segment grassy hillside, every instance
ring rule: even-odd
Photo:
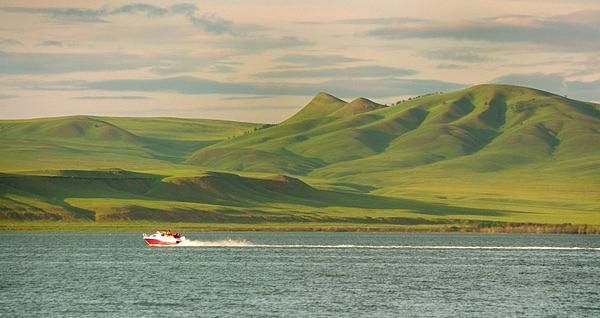
[[[295,115],[275,126],[219,121],[164,118],[113,118],[82,116],[29,120],[0,121],[0,209],[0,216],[6,221],[44,219],[109,221],[166,221],[260,223],[285,223],[388,224],[440,226],[493,222],[558,224],[565,223],[600,225],[600,105],[573,100],[530,88],[504,85],[480,85],[458,91],[418,97],[387,107],[364,98],[348,102],[321,92]]]
[[[14,171],[52,169],[89,169],[118,167],[125,169],[156,169],[175,168],[179,163],[184,162],[192,152],[232,136],[240,135],[262,125],[256,124],[210,120],[163,118],[129,118],[82,116],[47,118],[24,120],[0,120],[0,154],[2,171]]]
[[[209,171],[194,176],[172,177],[114,169],[90,171],[47,171],[43,174],[28,175],[4,174],[0,176],[0,188],[3,193],[0,215],[4,221],[11,220],[29,221],[40,220],[99,221],[227,222],[247,223],[278,222],[288,223],[309,222],[334,222],[364,224],[446,225],[464,222],[501,221],[508,218],[518,222],[535,223],[541,221],[552,223],[562,223],[549,217],[540,220],[541,214],[522,215],[519,211],[461,207],[410,199],[388,197],[354,191],[342,191],[310,186],[297,178],[281,175],[256,177]],[[594,220],[578,214],[573,220],[584,225]]]
[[[321,164],[306,172],[316,176],[338,177],[424,166],[440,163],[458,167],[467,167],[478,172],[498,171],[543,162],[553,165],[558,161],[572,163],[568,169],[574,169],[573,165],[591,163],[600,156],[600,139],[598,135],[600,112],[597,105],[572,100],[533,89],[502,85],[482,85],[451,93],[431,95],[400,103],[392,107],[372,107],[360,112],[344,112],[358,101],[348,103],[321,93],[297,114],[277,126],[257,131],[248,136],[236,138],[201,149],[192,156],[192,163],[211,166],[202,160],[194,160],[194,156],[203,159],[202,154],[220,149],[222,155],[242,149],[252,149],[271,154],[285,154],[300,160],[312,160]],[[273,164],[273,172],[280,168],[280,164]],[[252,166],[238,169],[253,170]],[[581,160],[583,156],[590,160]]]
[[[573,221],[574,215],[583,214],[592,222],[600,222],[600,193],[597,189],[600,184],[600,113],[598,105],[576,101],[534,89],[503,85],[481,85],[445,94],[435,94],[401,102],[393,106],[345,116],[336,116],[336,110],[324,116],[310,117],[305,111],[321,105],[313,100],[296,116],[278,126],[210,146],[198,152],[194,156],[210,151],[226,151],[240,147],[260,150],[267,153],[281,153],[321,163],[311,170],[301,171],[308,177],[327,180],[335,180],[370,186],[373,193],[394,197],[417,198],[424,201],[477,208],[512,209],[554,216],[554,220]],[[237,170],[253,171],[253,167],[242,167]],[[261,169],[268,171],[268,163],[263,163]],[[277,171],[278,165],[274,164],[271,171]],[[315,99],[319,102],[322,98],[319,94]]]

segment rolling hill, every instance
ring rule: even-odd
[[[174,167],[179,163],[186,161],[189,154],[201,148],[220,141],[226,138],[239,135],[262,125],[256,124],[210,120],[166,118],[131,118],[79,116],[48,118],[25,120],[0,120],[0,154],[3,158],[1,163],[2,171],[12,171],[54,169],[94,169],[101,168],[150,169]]]
[[[463,222],[562,223],[600,225],[600,106],[524,87],[486,84],[448,93],[435,93],[385,106],[362,97],[348,102],[325,93],[319,93],[295,115],[277,125],[267,125],[219,121],[165,118],[117,118],[82,116],[28,120],[0,121],[1,168],[0,185],[0,217],[6,220],[33,219],[93,220],[97,221],[144,220],[204,222],[333,222],[369,224],[455,224]]]
[[[600,113],[597,105],[575,101],[533,89],[502,85],[482,85],[455,92],[426,96],[403,102],[391,107],[384,107],[362,98],[348,103],[334,97],[321,93],[293,117],[276,126],[206,147],[194,153],[189,163],[211,166],[201,154],[218,150],[223,157],[229,151],[236,152],[242,149],[261,152],[262,157],[271,154],[285,155],[296,160],[316,162],[313,169],[301,169],[305,174],[340,177],[442,164],[485,172],[511,169],[530,164],[547,164],[557,166],[561,161],[572,169],[577,160],[584,164],[600,157],[600,140],[598,133]],[[275,163],[272,168],[273,172],[280,170],[281,165]],[[251,166],[236,170],[254,170]],[[261,171],[269,170],[260,166]],[[227,164],[220,160],[219,165]]]

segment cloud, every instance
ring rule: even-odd
[[[282,104],[268,105],[263,104],[255,105],[247,105],[241,104],[243,105],[229,105],[207,106],[198,109],[201,113],[208,112],[214,112],[212,111],[219,112],[227,111],[244,112],[252,112],[254,113],[267,110],[287,110],[291,109],[296,110],[298,109],[298,105],[280,105]]]
[[[591,24],[596,24],[596,25],[600,24],[600,10],[584,10],[582,11],[578,11],[558,16],[550,17],[549,20],[556,21],[563,21],[576,23]]]
[[[416,74],[416,71],[411,69],[389,67],[372,65],[370,66],[361,66],[342,68],[325,68],[306,70],[289,70],[265,72],[255,74],[255,77],[262,78],[322,78],[326,77],[337,78],[353,78],[376,77],[396,77],[407,76]]]
[[[467,21],[435,22],[431,21],[408,25],[390,26],[378,28],[368,31],[365,35],[386,39],[396,39],[419,38],[428,39],[445,38],[459,40],[482,41],[496,43],[528,43],[545,46],[568,51],[594,51],[600,49],[600,28],[598,22],[600,18],[600,11],[584,11],[568,15],[541,18],[530,16],[519,15],[503,16]]]
[[[259,95],[278,96],[282,95],[299,96],[311,96],[320,91],[327,91],[340,96],[354,96],[387,97],[405,95],[418,95],[431,92],[452,90],[463,88],[463,84],[453,83],[434,80],[404,79],[386,79],[382,80],[368,79],[353,79],[326,81],[317,83],[278,83],[223,82],[193,77],[172,77],[157,79],[133,79],[94,81],[73,83],[73,89],[88,90],[120,91],[137,92],[174,92],[184,94],[195,94],[199,95],[208,94]]]
[[[83,22],[104,23],[108,21],[101,19],[109,14],[106,9],[70,8],[42,8],[20,7],[0,7],[0,11],[11,13],[16,13],[35,14],[44,15],[55,21],[70,22]]]
[[[134,4],[130,4],[124,5],[115,9],[110,12],[110,15],[127,14],[142,14],[149,17],[156,16],[161,16],[170,12],[166,8],[157,7],[152,5],[139,3]]]
[[[162,54],[149,61],[148,64],[153,72],[160,75],[168,75],[198,71],[200,69],[208,65],[213,64],[223,57],[217,56],[202,56],[190,55],[178,53],[179,54]]]
[[[568,94],[570,98],[574,98],[586,100],[593,101],[600,103],[600,79],[595,81],[588,82],[578,81],[567,81]]]
[[[240,30],[236,30],[236,25],[231,21],[225,19],[214,14],[205,14],[197,17],[198,7],[192,4],[183,3],[175,4],[169,7],[160,7],[148,4],[138,3],[133,3],[120,6],[113,9],[105,7],[100,9],[80,8],[42,8],[20,7],[0,7],[0,11],[12,13],[33,14],[44,15],[57,22],[78,22],[107,23],[109,17],[120,15],[140,15],[148,17],[155,17],[164,16],[169,14],[185,16],[188,21],[194,26],[209,33],[238,35],[242,33]],[[250,25],[248,29],[253,28]]]
[[[340,24],[356,24],[375,25],[380,24],[384,25],[393,24],[403,24],[422,23],[428,20],[416,18],[402,17],[382,17],[380,18],[364,18],[354,19],[338,20],[333,23]]]
[[[349,57],[341,55],[330,54],[318,55],[292,54],[287,54],[274,59],[274,61],[292,64],[299,66],[316,66],[333,65],[352,62],[365,61],[362,59]]]
[[[268,99],[272,97],[273,96],[260,95],[256,95],[258,96],[232,96],[223,98],[223,100],[249,100]]]
[[[115,91],[149,91],[176,92],[184,94],[249,94],[254,95],[258,94],[277,95],[296,95],[299,90],[292,87],[287,87],[281,84],[276,84],[272,86],[262,86],[250,83],[223,82],[193,77],[172,77],[170,78],[137,80],[139,79],[116,80],[112,80],[89,82],[83,85],[84,89]]]
[[[192,4],[183,3],[179,4],[176,4],[170,7],[170,11],[175,14],[183,14],[193,26],[208,33],[217,34],[227,34],[237,36],[243,35],[250,30],[254,30],[261,29],[261,27],[254,25],[240,25],[236,24],[232,21],[213,14],[205,14],[198,16],[197,14],[199,10],[198,7]]]
[[[234,49],[242,53],[256,53],[256,52],[274,49],[281,49],[299,47],[312,45],[313,43],[295,36],[289,36],[275,37],[263,36],[259,37],[255,36],[247,36],[231,39],[223,39],[215,42],[215,46]]]
[[[1,94],[0,95],[0,99],[10,99],[20,97],[16,95]]]
[[[442,63],[444,64],[439,64],[435,67],[438,69],[440,69],[455,70],[468,69],[468,67],[464,65],[455,64],[447,63]]]
[[[90,54],[66,53],[62,54],[40,53],[9,53],[0,51],[0,74],[52,74],[78,72],[113,70],[134,69],[144,66],[147,62],[134,55],[118,54]]]
[[[209,15],[204,15],[199,17],[189,14],[188,18],[192,24],[196,27],[201,29],[209,33],[218,34],[225,34],[238,35],[239,31],[235,31],[233,22],[222,18],[213,14]]]
[[[600,101],[600,80],[587,82],[579,81],[571,81],[559,74],[553,73],[549,74],[545,73],[525,73],[523,74],[510,74],[497,78],[492,82],[496,83],[517,85],[535,88],[562,95],[567,95],[572,98],[583,100],[596,101]]]
[[[24,90],[52,91],[81,91],[83,86],[88,82],[81,80],[63,80],[49,81],[39,80],[24,79],[20,80],[0,80],[0,87],[5,88],[12,88]]]
[[[195,72],[212,64],[212,70],[220,73],[231,72],[234,71],[224,64],[230,64],[224,61],[227,57],[218,54],[206,55],[199,55],[177,52],[167,52],[152,56],[145,56],[117,53],[44,53],[22,52],[6,52],[0,51],[0,74],[55,74],[79,72],[94,72],[130,70],[146,68],[159,75],[171,75],[181,73]],[[39,44],[42,45],[56,45],[51,43]]]
[[[128,14],[141,14],[149,17],[165,15],[169,13],[168,9],[163,8],[147,4],[138,3],[134,3],[117,7],[111,10],[105,7],[100,9],[84,8],[50,8],[14,7],[0,7],[0,11],[12,13],[19,13],[44,15],[54,20],[59,21],[96,22],[107,22],[104,18],[115,15]],[[176,4],[174,7],[178,8]]]
[[[177,63],[174,63],[170,64],[166,64],[152,67],[151,70],[153,72],[160,75],[169,75],[181,73],[184,73],[197,70],[199,66],[193,67],[189,67],[185,65],[187,64]]]
[[[349,79],[347,80],[338,80],[319,83],[316,87],[323,87],[325,91],[331,92],[335,95],[340,96],[356,96],[381,97],[389,97],[407,95],[420,95],[433,92],[458,90],[466,86],[463,84],[434,80],[406,79],[376,79],[360,80]]]
[[[121,96],[83,96],[75,97],[72,99],[89,100],[146,100],[151,98],[144,96],[127,95],[123,95]]]
[[[428,20],[423,19],[406,17],[376,17],[374,18],[365,18],[347,19],[328,21],[302,21],[297,23],[302,24],[340,24],[363,25],[390,25],[407,24],[423,22]]]
[[[487,61],[487,57],[475,52],[475,49],[465,48],[448,48],[446,49],[434,50],[425,52],[424,56],[430,59],[439,60],[445,60],[462,62],[467,63],[473,63]]]
[[[23,46],[23,43],[17,40],[6,38],[0,38],[0,46]]]
[[[576,63],[575,69],[571,70],[567,73],[569,77],[576,77],[594,75],[597,77],[600,75],[600,56],[596,55],[594,56],[587,57],[584,61]]]
[[[175,4],[170,7],[170,11],[174,13],[175,14],[185,14],[183,15],[194,14],[198,9],[197,5],[186,3],[177,3],[179,4]]]
[[[60,41],[52,40],[46,40],[48,41],[44,41],[38,44],[38,46],[54,46],[59,47],[63,45],[64,44]]]
[[[219,64],[211,66],[210,70],[215,73],[235,73],[237,70],[237,68],[230,65]]]
[[[525,86],[535,88],[559,94],[565,94],[567,91],[567,85],[564,77],[559,74],[531,73],[524,74],[510,74],[499,77],[492,81],[495,83]]]

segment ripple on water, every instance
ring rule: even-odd
[[[149,249],[135,234],[55,233],[0,233],[0,307],[5,315],[54,317],[116,316],[139,317],[165,315],[178,316],[321,316],[325,317],[356,316],[396,317],[465,316],[505,317],[510,316],[598,316],[600,297],[600,236],[522,235],[347,233],[187,233],[194,240],[188,248]]]

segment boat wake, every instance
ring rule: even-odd
[[[206,241],[198,240],[186,240],[174,246],[179,247],[253,247],[257,245],[244,240],[223,239],[225,240]]]
[[[330,245],[308,244],[257,244],[244,240],[227,239],[223,240],[206,241],[200,240],[187,240],[172,247],[228,247],[261,248],[274,248],[297,249],[393,249],[416,250],[538,250],[561,251],[600,251],[600,247],[571,247],[549,246],[454,246],[432,245],[423,245],[419,246],[413,245],[362,245],[350,244]]]

